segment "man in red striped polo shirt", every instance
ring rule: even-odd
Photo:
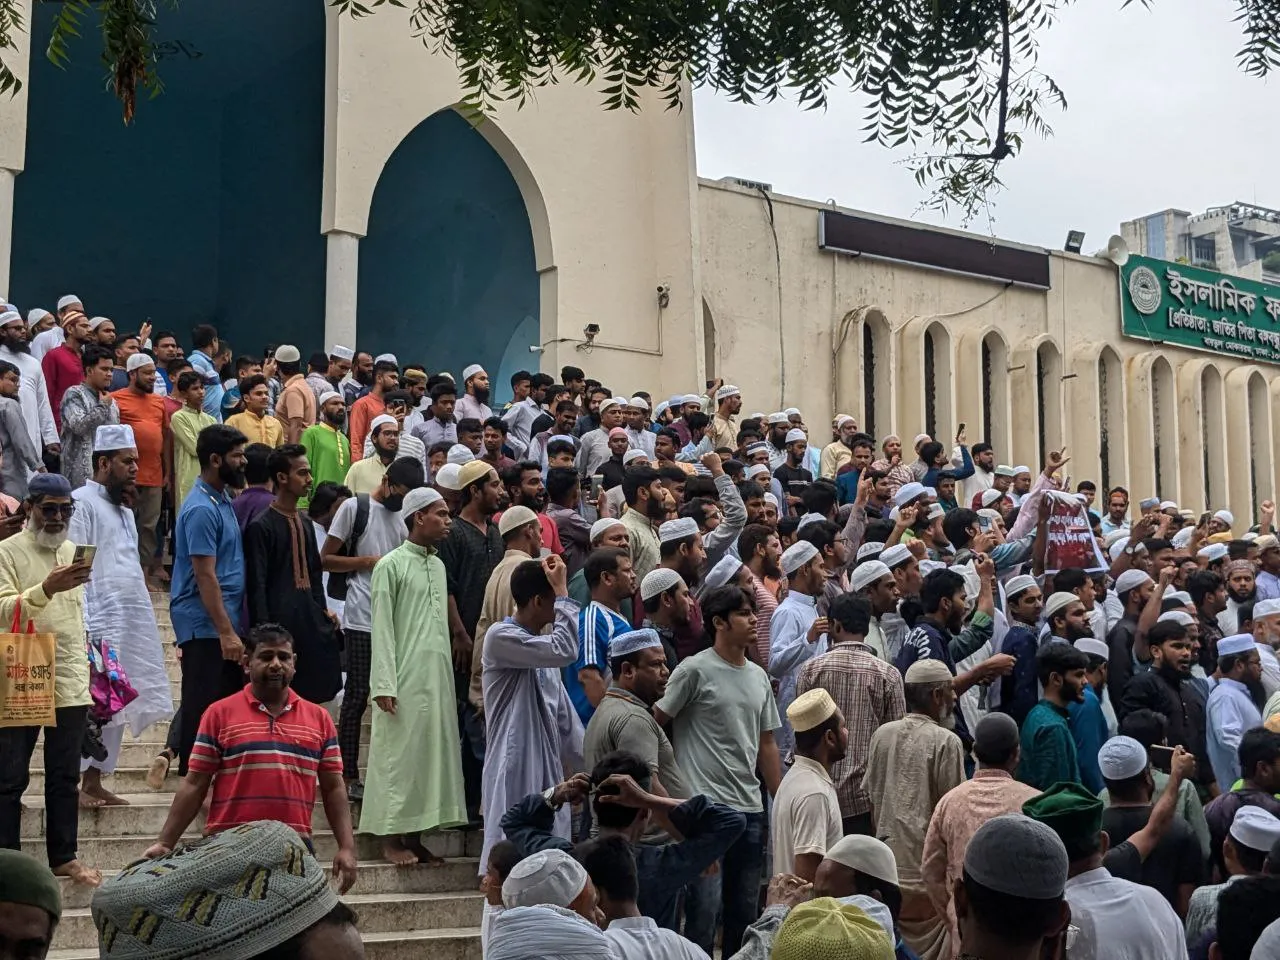
[[[278,624],[264,623],[252,628],[244,642],[243,662],[251,680],[242,691],[213,703],[203,715],[189,762],[189,773],[177,792],[158,840],[144,854],[148,858],[169,854],[198,813],[212,784],[212,798],[204,832],[208,835],[255,820],[275,820],[294,828],[311,847],[311,822],[318,781],[327,818],[338,846],[332,867],[343,894],[356,882],[357,862],[350,813],[335,725],[326,710],[298,696],[290,687],[295,670],[292,636]]]

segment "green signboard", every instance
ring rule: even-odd
[[[1123,335],[1260,362],[1280,363],[1280,288],[1179,263],[1132,255],[1120,270],[1122,330]]]

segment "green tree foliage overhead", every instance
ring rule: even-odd
[[[1017,154],[1027,135],[1050,136],[1046,113],[1067,107],[1064,91],[1038,67],[1039,40],[1070,0],[678,0],[329,0],[343,15],[360,18],[394,7],[429,50],[455,58],[470,105],[482,113],[507,100],[523,105],[537,88],[565,80],[599,85],[605,108],[640,110],[644,90],[656,91],[669,108],[679,107],[690,86],[706,86],[744,104],[791,96],[806,108],[823,109],[832,89],[854,89],[866,100],[865,139],[887,147],[906,147],[917,182],[931,190],[930,205],[972,216],[999,182],[999,164]],[[162,89],[152,48],[153,32],[168,0],[58,0],[60,8],[45,56],[61,66],[90,24],[99,31],[106,81],[121,101],[125,123],[132,121],[140,90],[154,96]],[[1238,66],[1251,75],[1264,76],[1280,62],[1280,0],[1233,0],[1243,37]],[[0,0],[0,92],[16,92],[21,84],[6,64],[23,29],[21,0]]]

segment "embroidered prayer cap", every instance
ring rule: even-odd
[[[759,440],[749,444],[745,448],[745,453],[748,455],[752,455],[759,452],[769,452],[769,445],[764,440]]]
[[[1187,526],[1181,529],[1175,533],[1171,539],[1171,543],[1175,549],[1181,549],[1189,546],[1194,532],[1194,527]]]
[[[926,494],[926,488],[919,482],[913,481],[902,485],[895,494],[893,498],[895,505],[901,507]]]
[[[1011,578],[1006,582],[1004,587],[1006,598],[1011,600],[1027,590],[1038,585],[1033,575],[1023,574]]]
[[[642,449],[629,449],[623,455],[623,464],[627,465],[641,459],[648,460],[648,453]]]
[[[862,561],[868,558],[876,558],[885,548],[884,543],[872,541],[870,542],[865,542],[858,548],[855,560]]]
[[[662,567],[657,567],[644,576],[641,582],[640,591],[642,601],[646,601],[664,593],[683,582],[681,575],[673,569]]]
[[[949,682],[954,679],[950,671],[942,661],[930,657],[923,659],[917,660],[909,666],[904,676],[904,684],[927,684]]]
[[[1074,647],[1082,652],[1107,659],[1111,656],[1108,644],[1093,637],[1085,637],[1074,640]]]
[[[476,457],[469,447],[463,444],[454,444],[449,449],[446,456],[447,463],[462,466],[476,460]]]
[[[621,407],[626,406],[622,398],[612,397],[606,399],[600,404],[598,409],[601,414],[605,411],[614,407]],[[612,429],[609,434],[612,435]],[[623,429],[621,428],[612,428],[615,429]]]
[[[894,960],[894,942],[878,923],[858,907],[827,897],[800,904],[789,912],[774,940],[770,955],[772,960]]]
[[[1,327],[13,322],[22,322],[22,318],[20,313],[15,310],[13,311],[7,311],[0,313],[0,327]]]
[[[529,507],[521,505],[514,505],[503,512],[499,520],[499,532],[503,536],[530,523],[538,522],[538,515]]]
[[[936,503],[931,504],[927,516],[927,520],[932,521],[945,516],[946,510],[941,503]]]
[[[989,488],[980,494],[980,502],[983,507],[990,507],[1004,499],[1005,495],[995,488]]]
[[[1272,549],[1280,548],[1280,540],[1273,534],[1258,535],[1252,543],[1261,551]]]
[[[62,312],[66,308],[74,306],[83,308],[82,302],[77,295],[69,294],[62,297],[57,301],[56,308],[58,312]]]
[[[392,353],[384,353],[377,355],[374,359],[374,363],[388,363],[399,366],[397,356]]]
[[[742,566],[742,561],[737,557],[726,553],[708,572],[703,579],[703,586],[708,590],[728,584],[738,573]]]
[[[589,534],[590,542],[594,544],[598,540],[610,529],[614,526],[626,526],[617,518],[604,518],[596,520],[592,525]]]
[[[1254,650],[1255,642],[1252,634],[1240,633],[1225,637],[1217,642],[1217,649],[1218,657],[1242,654]]]
[[[714,400],[719,401],[735,396],[739,396],[741,392],[737,386],[726,384],[716,390]],[[686,402],[697,402],[697,396],[691,401],[686,398]]]
[[[459,474],[460,489],[464,489],[481,480],[486,480],[492,476],[496,476],[496,470],[489,464],[476,458],[462,465]]]
[[[777,411],[779,412],[770,413],[767,418],[767,423],[770,425],[780,425],[789,423],[789,419],[785,412]]]
[[[114,322],[104,316],[95,316],[89,320],[89,330],[94,331],[104,323],[109,322]]]
[[[1013,467],[1005,464],[1000,464],[995,467],[994,475],[1011,478],[1015,476],[1015,471]]]
[[[746,479],[753,479],[758,476],[762,475],[769,476],[769,466],[762,464],[752,464],[746,468],[745,473]]]
[[[167,960],[202,957],[220,960],[246,960],[267,953],[319,922],[339,903],[326,874],[293,829],[275,821],[256,821],[237,826],[181,847],[164,856],[135,863],[105,881],[93,895],[90,911],[99,934],[99,956],[115,960],[163,957]]]
[[[838,414],[833,419],[833,427],[839,429],[845,422],[852,422],[856,423],[852,416],[845,414]]]
[[[1226,544],[1220,543],[1213,543],[1198,550],[1197,556],[1203,558],[1210,563],[1215,562],[1224,558],[1228,555],[1229,550]]]
[[[328,402],[335,399],[341,401],[342,395],[332,390],[328,390],[321,393],[317,399],[318,407],[322,408]]]
[[[786,549],[781,558],[781,566],[784,573],[790,576],[819,554],[818,548],[808,541],[799,541]]]
[[[1077,602],[1079,599],[1074,593],[1062,591],[1058,591],[1050,595],[1044,604],[1043,615],[1047,622],[1055,613],[1066,608],[1073,602]]]
[[[827,518],[823,515],[818,513],[806,513],[799,521],[796,528],[797,532],[812,524],[824,522]]]
[[[0,903],[10,903],[36,907],[45,911],[55,922],[60,918],[62,906],[58,881],[47,866],[27,854],[0,848]]]
[[[463,376],[464,382],[468,381],[477,374],[486,373],[485,369],[480,364],[472,364],[465,367],[463,371]]]
[[[1122,781],[1138,775],[1147,768],[1148,760],[1146,749],[1134,738],[1121,735],[1112,738],[1105,742],[1098,753],[1098,764],[1103,777],[1109,781]]]
[[[331,346],[328,352],[328,356],[349,362],[354,359],[354,352],[351,348],[338,344]]]
[[[1175,502],[1170,500],[1166,500],[1160,502],[1159,509],[1162,511],[1171,510],[1178,511],[1178,504]]]
[[[408,517],[434,504],[443,500],[442,495],[436,490],[430,487],[419,487],[411,490],[405,495],[402,502],[401,511],[402,516]]]
[[[659,526],[658,531],[659,543],[666,543],[681,540],[696,535],[699,531],[695,519],[684,517],[666,521]]]
[[[681,406],[689,404],[697,404],[701,405],[701,397],[697,394],[685,394],[680,398],[679,403]],[[737,388],[729,388],[733,390]]]
[[[1176,623],[1184,627],[1191,625],[1194,621],[1190,614],[1182,610],[1170,610],[1158,615],[1157,622],[1171,622]]]
[[[63,475],[54,473],[36,473],[28,483],[28,499],[44,496],[63,497],[70,496],[71,490],[69,482]]]
[[[1018,465],[1013,468],[1014,477],[1024,474],[1030,475],[1031,471],[1029,466],[1025,465]]]
[[[909,548],[905,545],[900,543],[884,549],[881,553],[879,559],[884,563],[892,570],[902,565],[910,560],[912,556]]]
[[[813,729],[828,720],[837,710],[836,704],[827,691],[822,688],[814,688],[796,697],[786,709],[786,715],[794,731],[801,732]]]
[[[654,407],[653,414],[655,418],[659,417],[669,409],[670,405],[669,401],[661,401]]]
[[[646,411],[650,409],[649,403],[642,396],[632,396],[627,403],[628,406]]]
[[[824,858],[840,864],[859,873],[898,886],[899,880],[895,855],[887,844],[876,838],[864,835],[849,835],[843,837],[827,849]]]
[[[1234,525],[1234,516],[1230,511],[1223,509],[1215,512],[1213,518],[1218,520],[1230,526]]]
[[[1140,500],[1139,504],[1139,508],[1144,511],[1157,508],[1159,504],[1159,497],[1147,497]]]
[[[48,311],[41,308],[34,308],[27,313],[27,325],[32,328],[43,320],[51,315]]]
[[[922,443],[928,442],[932,439],[930,435],[926,433],[922,433],[915,436],[912,443],[913,449],[918,450]]]
[[[964,854],[964,874],[988,890],[1016,897],[1039,900],[1053,900],[1062,897],[1069,868],[1067,853],[1062,841],[1051,828],[1020,813],[1011,813],[994,817],[979,827],[970,840]]]
[[[1052,828],[1067,848],[1069,858],[1077,860],[1096,852],[1097,839],[1102,827],[1103,802],[1083,785],[1072,782],[1059,782],[1043,793],[1031,798],[1022,805],[1022,813]]]
[[[803,430],[796,428],[792,428],[786,433],[785,443],[788,445],[798,442],[807,442],[808,436]]]
[[[129,449],[136,447],[136,443],[132,427],[126,424],[118,424],[116,425],[103,425],[96,428],[94,437],[93,450],[101,452]]]
[[[1153,582],[1151,577],[1145,572],[1132,567],[1122,572],[1115,581],[1115,588],[1117,595],[1122,595],[1135,588],[1147,583]]]
[[[1246,805],[1238,809],[1229,828],[1229,833],[1233,840],[1255,851],[1267,853],[1280,838],[1280,819],[1260,806]]]
[[[275,359],[280,362],[287,363],[296,363],[300,361],[301,357],[299,349],[295,345],[289,344],[284,344],[277,347],[274,354]]]
[[[892,576],[890,569],[881,560],[869,560],[857,565],[849,577],[850,591],[858,591],[862,590],[886,576]]]
[[[460,491],[459,475],[461,468],[457,463],[448,462],[435,473],[434,483],[436,487],[452,491]]]
[[[1267,599],[1255,602],[1253,610],[1253,616],[1255,620],[1262,617],[1280,614],[1280,599]]]
[[[771,492],[765,492],[763,499],[766,503],[771,505],[776,509],[780,509],[780,504],[778,498]]]
[[[607,655],[609,660],[631,655],[643,649],[662,648],[662,643],[657,631],[649,628],[624,632],[613,636],[608,644]]]
[[[1228,560],[1224,569],[1224,576],[1228,578],[1235,573],[1240,572],[1249,572],[1251,575],[1255,573],[1257,568],[1253,562],[1247,559],[1241,558],[1240,559]]]
[[[547,849],[534,854],[517,863],[504,882],[502,888],[503,905],[508,908],[523,906],[551,905],[567,907],[582,893],[588,878],[585,868],[567,853],[558,849]]]
[[[131,373],[142,367],[149,366],[155,366],[155,360],[146,353],[139,351],[129,356],[126,362],[126,373]]]

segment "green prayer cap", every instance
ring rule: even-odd
[[[58,882],[48,867],[29,856],[16,851],[0,849],[0,901],[37,907],[48,912],[55,922],[61,918],[61,898]]]
[[[1096,853],[1099,848],[1099,837],[1102,827],[1103,802],[1088,789],[1075,782],[1058,782],[1049,789],[1025,802],[1022,807],[1022,813],[1048,826],[1057,833],[1067,850],[1070,860],[1075,861]]]

